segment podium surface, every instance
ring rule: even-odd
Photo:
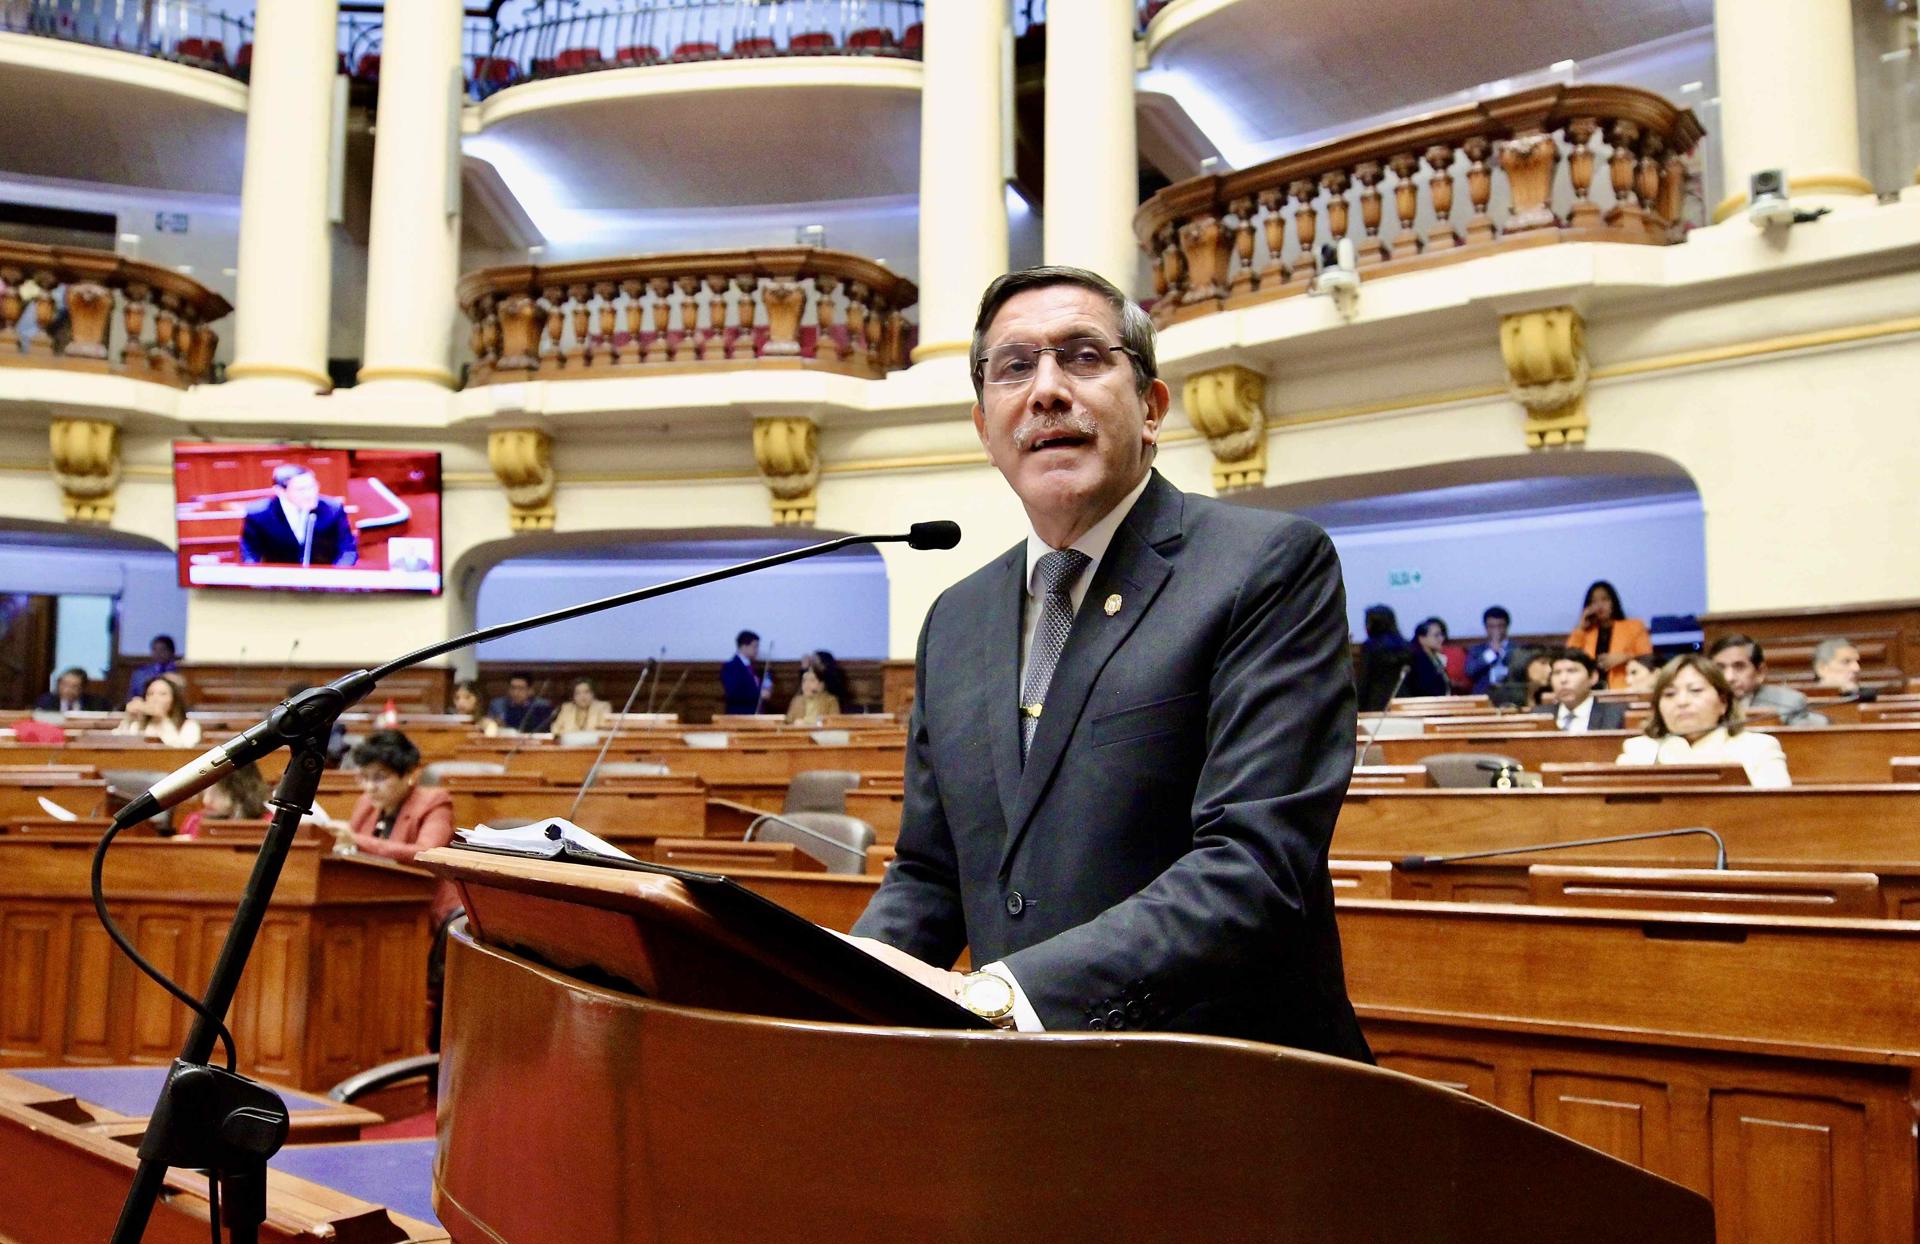
[[[758,944],[695,884],[666,875],[514,861],[443,849],[424,862],[463,885],[473,922],[450,937],[435,1208],[454,1241],[719,1241],[1101,1239],[1314,1241],[1414,1239],[1442,1244],[1565,1241],[1703,1244],[1714,1236],[1711,1208],[1702,1197],[1465,1095],[1390,1071],[1250,1042],[1159,1034],[1019,1034],[792,1017],[793,993],[768,995],[770,1014],[753,1014],[743,986],[727,1009],[687,1004],[678,992],[713,996],[717,982],[676,975],[650,956],[680,952],[658,934],[661,919],[697,941],[702,926],[768,971],[789,959],[794,981],[812,981],[822,969],[806,944]],[[554,915],[571,905],[581,913],[571,945]]]

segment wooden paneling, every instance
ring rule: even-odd
[[[1670,1132],[1668,1085],[1628,1077],[1542,1071],[1531,1076],[1531,1119],[1554,1131],[1667,1178],[1677,1178],[1669,1148]]]
[[[1891,781],[1894,757],[1920,754],[1920,727],[1909,725],[1836,725],[1826,728],[1808,727],[1763,729],[1781,742],[1793,780],[1798,784],[1871,783]],[[1507,731],[1502,725],[1456,737],[1417,736],[1379,739],[1373,746],[1370,758],[1392,765],[1417,764],[1424,757],[1438,753],[1468,751],[1501,753],[1519,760],[1527,769],[1539,772],[1549,763],[1612,764],[1632,732],[1618,731],[1567,734]]]
[[[643,659],[630,661],[481,663],[477,675],[488,699],[505,694],[510,677],[517,672],[529,673],[545,699],[558,704],[568,697],[573,679],[592,678],[601,697],[619,709],[645,666]],[[644,711],[651,701],[656,711],[676,711],[686,723],[705,723],[724,710],[719,661],[662,661],[657,694],[650,697],[652,686],[642,686],[634,711]],[[840,661],[851,687],[852,701],[841,706],[848,713],[898,712],[885,692],[885,662],[873,660]],[[771,662],[774,689],[765,702],[766,711],[783,714],[799,686],[800,668],[797,658]],[[907,687],[912,687],[912,663],[907,661]]]
[[[1868,1103],[1823,1100],[1794,1095],[1724,1090],[1713,1095],[1711,1111],[1714,1180],[1721,1238],[1752,1244],[1801,1244],[1806,1241],[1829,1241],[1833,1244],[1867,1244],[1895,1237],[1868,1234],[1872,1226],[1857,1210],[1870,1203]]]
[[[1814,647],[1823,639],[1841,636],[1860,646],[1863,682],[1870,685],[1905,684],[1905,672],[1920,671],[1920,599],[1802,609],[1708,614],[1700,618],[1708,646],[1727,633],[1744,633],[1759,641],[1765,650],[1770,680],[1788,684],[1812,683],[1811,657]]]

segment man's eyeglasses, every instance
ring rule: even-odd
[[[1135,355],[1134,351],[1123,345],[1111,344],[1096,338],[1076,338],[1057,346],[1042,346],[1031,343],[1006,343],[989,349],[980,361],[983,383],[990,385],[1010,385],[1030,383],[1037,373],[1040,356],[1051,353],[1063,371],[1077,379],[1094,379],[1105,375],[1116,366],[1115,354]]]

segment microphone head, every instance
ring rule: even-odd
[[[1423,855],[1412,855],[1401,859],[1397,862],[1397,866],[1404,869],[1420,869],[1428,865],[1428,859]]]
[[[908,540],[909,547],[918,550],[943,550],[955,548],[961,540],[961,527],[955,522],[946,519],[912,524],[909,531]]]

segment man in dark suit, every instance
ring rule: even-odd
[[[752,630],[741,630],[736,637],[736,653],[721,668],[724,712],[729,715],[752,715],[760,712],[771,682],[755,670],[754,663],[758,658],[760,637]]]
[[[357,538],[342,504],[321,497],[318,480],[309,468],[296,464],[283,464],[273,470],[274,496],[247,510],[241,533],[241,561],[245,564],[270,563],[309,566],[351,566],[357,563]]]
[[[1573,732],[1625,729],[1626,708],[1624,703],[1598,700],[1593,696],[1602,676],[1597,660],[1583,649],[1566,648],[1553,652],[1549,686],[1553,702],[1536,707],[1535,713],[1554,714],[1558,730]]]
[[[940,596],[921,630],[897,859],[853,932],[886,945],[870,949],[998,1024],[1027,1030],[1158,1029],[1258,1039],[1362,1060],[1371,1058],[1346,994],[1326,855],[1354,758],[1355,711],[1340,565],[1330,540],[1306,520],[1181,493],[1150,467],[1170,395],[1156,375],[1151,321],[1117,289],[1090,272],[1049,267],[1002,276],[984,295],[974,340],[975,427],[991,459],[1023,502],[1030,537]],[[946,972],[964,946],[981,972]]]
[[[61,672],[56,681],[56,690],[39,695],[32,706],[36,711],[69,712],[103,712],[109,710],[105,698],[88,692],[88,674],[83,668],[73,667]]]

